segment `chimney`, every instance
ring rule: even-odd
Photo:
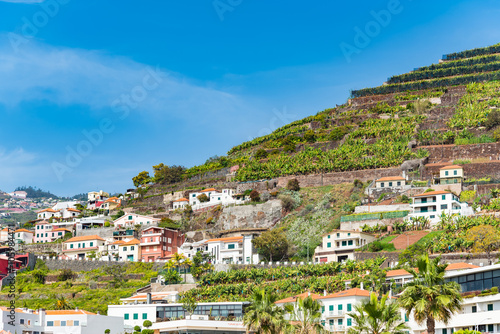
[[[45,309],[39,309],[39,322],[42,327],[44,323],[45,325]]]
[[[75,311],[79,311],[79,308],[77,307],[76,306]]]
[[[323,292],[323,296],[327,296],[327,292],[325,289]]]
[[[361,290],[364,290],[364,286],[363,282],[361,282],[360,287]]]
[[[147,304],[152,304],[152,297],[151,293],[148,292],[147,295]]]

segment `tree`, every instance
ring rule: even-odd
[[[299,181],[295,178],[290,180],[289,180],[287,184],[287,189],[290,190],[295,191],[299,191],[300,189]]]
[[[138,187],[147,183],[150,181],[150,176],[148,172],[146,171],[142,171],[136,176],[132,178],[133,183],[135,187]]]
[[[440,321],[446,324],[454,314],[460,311],[462,298],[460,292],[460,287],[458,283],[453,281],[446,282],[444,277],[447,264],[440,264],[440,257],[430,260],[427,254],[420,257],[416,263],[416,269],[411,268],[407,269],[413,276],[413,281],[407,283],[403,292],[399,300],[400,305],[406,312],[408,316],[413,311],[416,322],[420,324],[426,322],[427,330],[428,334],[435,334],[435,321]]]
[[[307,142],[311,142],[311,143],[316,141],[316,136],[314,131],[313,130],[309,130],[304,133],[304,138]]]
[[[141,331],[141,327],[137,325],[134,327],[134,334],[142,334],[140,333]]]
[[[294,326],[294,333],[298,334],[321,333],[323,332],[323,327],[321,324],[322,315],[321,310],[321,306],[318,301],[314,300],[309,296],[303,299],[299,298],[295,304],[285,304],[285,311],[291,315],[290,320],[299,322]]]
[[[249,195],[252,202],[256,202],[260,201],[260,195],[258,191],[256,190],[252,190]]]
[[[146,327],[146,329],[143,329],[141,333],[142,334],[154,334],[154,330],[148,328],[152,326],[152,322],[149,320],[145,320],[143,323],[143,327]]]
[[[242,321],[247,328],[247,330],[262,334],[270,334],[279,333],[289,325],[284,319],[284,310],[276,305],[277,297],[275,294],[265,292],[264,290],[256,289],[252,296],[251,303],[248,307]]]
[[[106,329],[104,333],[107,334],[109,334],[111,332],[110,329]]]
[[[263,256],[267,259],[272,262],[276,258],[280,259],[284,258],[287,254],[288,249],[289,245],[283,228],[279,228],[265,231],[258,237],[252,240],[252,244],[257,250],[259,254]]]
[[[154,172],[154,182],[161,184],[170,184],[180,182],[185,171],[185,167],[181,166],[168,166],[161,163],[158,165],[153,166]]]
[[[490,225],[480,225],[472,228],[468,230],[466,236],[467,240],[473,242],[473,246],[472,251],[475,253],[482,252],[486,253],[490,265],[492,264],[491,253],[499,248],[500,244],[500,237],[498,233],[497,229]]]
[[[195,297],[191,296],[185,296],[181,301],[183,305],[182,305],[184,309],[188,314],[191,318],[192,315],[195,311],[198,305],[198,304]]]
[[[389,301],[387,295],[383,295],[379,301],[377,294],[372,292],[369,299],[354,307],[355,312],[349,313],[348,315],[353,318],[353,326],[349,329],[348,334],[359,334],[363,333],[372,334],[384,334],[388,333],[399,334],[404,334],[408,328],[404,321],[401,320],[398,305]]]
[[[73,306],[66,300],[64,296],[58,296],[56,300],[53,307],[56,310],[68,310],[73,309]]]
[[[264,159],[268,157],[268,152],[264,149],[260,148],[262,149],[259,149],[255,152],[254,157],[259,160],[262,159]]]
[[[104,267],[103,272],[107,275],[112,277],[111,281],[109,282],[115,287],[117,287],[126,280],[125,275],[123,268],[119,265],[110,265],[112,266],[108,266]]]

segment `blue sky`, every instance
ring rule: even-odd
[[[202,163],[210,156],[224,154],[233,146],[295,120],[345,102],[351,89],[379,85],[390,76],[436,62],[445,53],[500,43],[500,3],[494,0],[476,1],[445,0],[439,1],[412,0],[358,1],[342,2],[325,0],[274,2],[260,0],[108,1],[48,0],[0,0],[0,190],[9,191],[20,185],[34,185],[63,196],[100,189],[119,193],[131,186],[131,177],[159,162],[189,166]],[[365,39],[359,38],[357,31],[368,33]]]

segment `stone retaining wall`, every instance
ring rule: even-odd
[[[472,160],[482,158],[493,160],[500,160],[500,142],[495,143],[489,143],[466,145],[443,145],[421,146],[413,149],[413,151],[417,151],[419,149],[425,149],[430,153],[428,163],[436,163],[446,161],[451,161],[459,159],[468,160]]]

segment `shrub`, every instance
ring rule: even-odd
[[[283,152],[290,153],[291,153],[295,152],[296,148],[294,144],[288,144],[283,147]]]
[[[353,183],[354,187],[358,188],[362,188],[363,186],[363,182],[361,180],[357,179],[355,179]]]
[[[425,190],[424,193],[435,191],[434,189],[430,188],[429,188]]]
[[[343,138],[348,132],[348,128],[345,126],[339,126],[341,127],[337,127],[330,131],[329,136],[328,134],[328,139],[334,141],[343,139]]]
[[[256,202],[260,201],[260,195],[258,191],[256,190],[252,190],[250,194],[250,198],[252,202]]]
[[[295,207],[295,202],[291,196],[287,195],[279,196],[282,203],[283,209],[287,212],[291,212]]]
[[[311,143],[316,141],[316,136],[314,131],[312,130],[307,130],[304,135],[304,139],[308,142],[312,142]]]
[[[61,282],[62,281],[66,281],[70,279],[72,279],[77,275],[70,269],[63,269],[59,275],[57,277],[57,281]]]
[[[493,135],[493,139],[498,142],[499,140],[500,142],[500,127],[498,127],[494,130]]]
[[[109,221],[107,221],[104,223],[104,227],[110,227],[111,225]]]
[[[487,119],[484,123],[484,124],[488,129],[492,129],[493,128],[496,126],[500,125],[500,110],[493,110],[488,114]]]
[[[268,157],[268,152],[265,150],[261,148],[262,149],[257,150],[254,155],[255,158],[261,160],[259,159],[264,159]]]
[[[263,201],[267,202],[270,198],[271,197],[270,193],[266,192],[262,193],[260,196],[262,201]]]
[[[290,180],[289,180],[287,184],[287,189],[293,191],[299,191],[300,189],[299,181],[295,178]]]
[[[205,194],[200,194],[202,195],[197,196],[197,199],[202,203],[207,202],[209,201],[209,197]]]

